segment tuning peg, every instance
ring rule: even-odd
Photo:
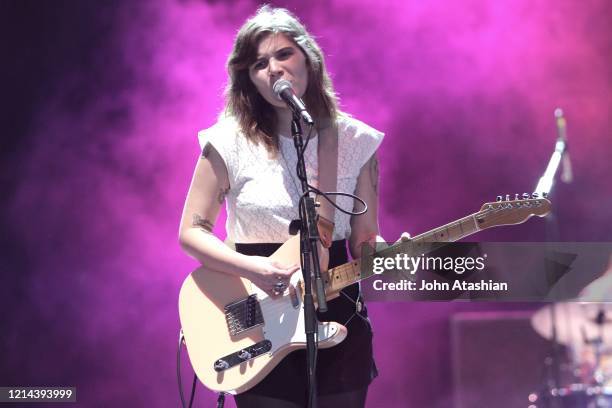
[[[496,198],[496,200],[497,202],[510,201],[510,195],[508,194],[506,194],[505,197],[501,195],[498,195]]]
[[[527,200],[532,199],[544,199],[548,198],[548,193],[539,193],[535,192],[530,194],[528,193],[521,193],[523,194],[516,193],[512,200],[510,194],[496,196],[496,202],[515,201]]]

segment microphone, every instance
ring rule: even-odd
[[[314,122],[311,116],[308,112],[303,102],[295,93],[290,82],[285,79],[278,79],[273,86],[273,91],[277,96],[278,98],[282,100],[293,110],[294,114],[299,115],[307,125],[314,125]]]
[[[557,143],[562,145],[561,149],[562,159],[562,168],[561,179],[564,183],[568,183],[572,182],[573,178],[573,174],[572,169],[567,143],[566,122],[561,108],[557,108],[554,112],[556,120],[557,131],[558,135],[558,139]]]

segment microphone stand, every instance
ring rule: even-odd
[[[304,294],[303,301],[307,349],[308,407],[313,408],[317,406],[316,379],[316,368],[317,346],[315,335],[318,327],[312,291],[312,279],[314,275],[317,291],[317,300],[319,308],[323,313],[327,310],[326,299],[320,268],[317,244],[319,237],[317,226],[316,204],[314,198],[307,194],[299,203],[300,244],[301,262],[304,285]],[[297,171],[301,184],[304,196],[309,190],[307,181],[305,163],[303,155],[303,137],[299,113],[294,112],[291,127],[291,131],[295,148],[298,156]],[[294,234],[298,231],[289,231]]]
[[[559,167],[561,160],[566,153],[567,149],[567,142],[565,136],[561,133],[558,137],[555,145],[555,149],[550,159],[544,174],[539,180],[538,184],[535,189],[535,193],[538,193],[540,196],[545,197],[549,194],[552,189],[554,182],[554,177]],[[563,113],[558,107],[555,111],[556,120],[563,119]]]
[[[567,142],[564,134],[560,133],[555,144],[555,149],[550,158],[545,172],[539,180],[534,192],[537,195],[545,198],[549,196],[554,184],[554,178],[558,170],[562,159],[567,150]],[[557,322],[556,303],[554,302],[550,306],[551,329],[552,338],[551,341],[551,378],[548,379],[547,383],[549,390],[558,388],[560,384],[560,357],[557,328]],[[547,217],[546,230],[546,234],[548,242],[554,242],[559,240],[559,234],[557,220],[552,211]],[[563,119],[563,113],[558,107],[555,111],[556,120]],[[547,405],[554,407],[558,406],[559,401],[553,398],[552,405]]]

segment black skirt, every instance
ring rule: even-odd
[[[324,395],[342,393],[367,387],[377,375],[377,371],[372,352],[372,332],[370,323],[367,317],[367,308],[362,304],[358,283],[343,289],[339,297],[328,302],[328,311],[324,313],[317,312],[318,321],[335,321],[346,326],[348,330],[347,338],[338,345],[327,349],[319,349],[317,363],[317,394]],[[242,394],[254,394],[306,404],[307,398],[306,350],[297,350],[287,355],[259,384]],[[250,255],[269,256],[277,250],[281,244],[236,244],[236,250],[243,254]],[[330,268],[349,262],[345,240],[334,241],[330,249]]]

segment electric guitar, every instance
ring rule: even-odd
[[[179,314],[190,360],[197,376],[206,387],[214,391],[236,394],[246,391],[258,383],[291,351],[306,347],[302,301],[303,285],[301,273],[294,273],[287,288],[282,295],[272,298],[246,279],[209,269],[204,265],[192,272],[183,283],[179,296]],[[478,212],[412,238],[410,243],[441,242],[453,242],[485,229],[497,226],[519,224],[534,215],[542,217],[550,211],[550,203],[546,198],[523,199],[485,203]],[[322,272],[328,301],[335,298],[344,287],[374,275],[371,271],[363,271],[359,259]],[[336,322],[318,322],[318,347],[327,348],[339,344],[347,336],[347,328]],[[288,265],[300,262],[299,236],[290,238],[270,258]],[[383,252],[399,250],[401,242],[388,248]]]

